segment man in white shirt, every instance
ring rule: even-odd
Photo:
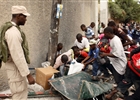
[[[89,44],[88,39],[82,36],[82,34],[78,33],[76,36],[76,41],[75,39],[74,45],[76,46],[81,50],[86,51],[84,52],[89,52],[89,48],[90,48]]]
[[[121,81],[122,81],[126,68],[127,61],[126,56],[124,52],[124,49],[121,42],[120,38],[118,36],[114,35],[113,31],[111,27],[107,27],[106,29],[105,27],[104,33],[106,38],[110,39],[110,43],[111,51],[110,53],[104,53],[100,56],[108,56],[112,65],[113,65],[112,69],[112,73],[117,84]]]

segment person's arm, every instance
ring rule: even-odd
[[[114,58],[118,58],[116,56],[111,53],[102,53],[101,52],[100,57],[105,57],[106,56]]]
[[[84,65],[85,61],[86,61],[91,57],[89,56],[88,56],[80,63],[83,63]]]
[[[129,39],[129,37],[127,35],[125,36],[124,37],[126,41],[123,45],[124,46],[125,46],[129,45],[133,43],[133,41]]]
[[[95,58],[93,58],[91,59],[85,63],[83,64],[85,65],[89,64],[95,60]]]
[[[129,45],[133,43],[132,39],[131,41],[130,38],[122,31],[124,30],[120,31],[120,32],[122,39],[126,41],[123,45],[124,46],[125,46]]]
[[[29,84],[34,84],[35,82],[35,81],[32,75],[30,74],[28,74],[27,77]]]
[[[91,59],[90,61],[87,61],[91,56],[92,55],[92,51],[89,51],[88,56],[82,62],[83,64],[86,65],[92,62],[92,61],[94,61],[94,59]],[[86,61],[87,61],[87,62]]]

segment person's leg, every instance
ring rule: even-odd
[[[98,64],[95,60],[93,63],[92,75],[95,76],[97,76],[97,72],[99,67],[98,68]]]
[[[112,64],[108,63],[107,63],[106,67],[107,67],[112,74],[113,74],[113,70],[114,68]]]
[[[120,82],[123,80],[124,76],[125,75],[120,75],[114,68],[110,63],[110,67],[109,65],[111,72],[112,70],[112,73],[114,77],[115,81],[118,87],[119,83]],[[114,88],[114,90],[112,90],[109,94],[105,95],[105,97],[107,100],[111,100],[112,96],[119,91],[117,90],[119,89]]]
[[[15,82],[9,82],[10,89],[12,93],[12,100],[27,100],[28,93],[27,82],[25,78],[24,80]]]
[[[27,100],[28,91],[26,77],[22,77],[21,74],[20,74],[18,69],[14,63],[10,61],[9,61],[5,63],[5,67],[7,72],[7,76],[9,80],[8,79],[9,83],[8,81],[10,89],[12,94],[12,99],[15,100]]]
[[[125,78],[119,83],[118,88],[119,91],[125,95],[123,96],[128,96],[128,90],[130,87],[131,85],[132,87],[133,83],[136,89],[140,86],[140,77],[138,77],[128,66],[126,69]]]
[[[113,65],[109,64],[113,67],[111,67],[112,73],[114,77],[116,84],[120,84],[118,83],[124,79],[124,75],[120,75],[114,68]]]
[[[121,81],[120,82],[118,85],[117,90],[118,88],[118,92],[119,91],[126,96],[129,95],[127,93],[129,88],[131,88],[129,87],[133,85],[131,74],[131,72],[132,72],[130,68],[127,66],[126,71],[124,77],[125,78]]]
[[[110,75],[107,68],[108,66],[108,64],[106,63],[102,65],[99,65],[100,72],[101,71],[104,75],[105,77],[109,77]]]
[[[63,65],[59,67],[59,69],[61,76],[64,76],[64,65]]]

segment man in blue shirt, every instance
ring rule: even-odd
[[[79,27],[81,27],[81,30],[85,32],[85,36],[90,42],[90,40],[95,38],[95,37],[94,33],[92,29],[88,28],[83,24]]]
[[[93,38],[92,41],[91,39],[89,45],[90,43],[90,50],[87,57],[81,62],[86,66],[91,63],[92,63],[93,68],[92,73],[93,76],[97,76],[98,67],[97,58],[99,54],[99,48],[97,48],[96,43],[97,45],[97,40],[96,42]]]

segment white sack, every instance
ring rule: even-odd
[[[83,69],[84,65],[84,64],[79,63],[75,60],[73,60],[70,65],[69,72],[68,70],[68,75],[73,74],[77,72],[79,72]]]

